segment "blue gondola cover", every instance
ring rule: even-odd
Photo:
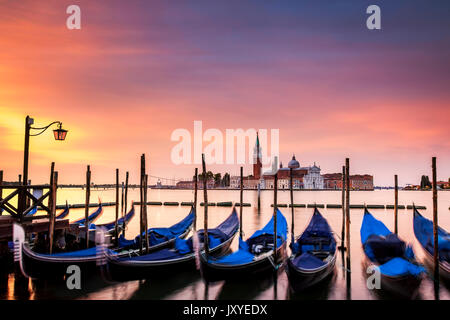
[[[398,236],[394,234],[380,221],[376,219],[366,210],[364,216],[360,232],[364,251],[369,260],[380,265],[377,267],[383,275],[394,277],[409,275],[417,276],[426,271],[421,265],[415,264],[409,261],[414,259],[414,254],[411,247],[407,246]]]
[[[255,256],[250,251],[249,247],[249,243],[256,241],[262,236],[269,236],[269,237],[274,235],[274,217],[272,216],[271,220],[261,229],[257,231],[245,242],[241,238],[239,245],[239,250],[232,253],[219,258],[209,257],[209,262],[216,263],[234,265],[244,264],[253,261]],[[284,243],[287,237],[287,222],[283,214],[277,209],[277,247]]]
[[[427,219],[421,215],[415,208],[413,225],[414,223],[414,232],[416,237],[423,247],[432,255],[434,251],[433,226],[433,222],[431,220]],[[450,261],[450,234],[443,229],[438,226],[438,239],[439,261]]]

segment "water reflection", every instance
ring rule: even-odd
[[[169,277],[157,278],[149,280],[143,280],[139,281],[139,287],[134,293],[131,298],[139,300],[142,299],[151,299],[156,300],[165,299],[169,296],[175,294],[182,289],[190,286],[201,279],[199,274],[195,272],[180,272],[182,273],[175,274]]]
[[[244,279],[237,281],[229,280],[225,281],[222,289],[218,297],[221,300],[252,300],[256,298],[262,292],[273,286],[274,283],[273,276],[270,275],[266,277],[260,278],[256,281],[253,279]]]
[[[338,275],[335,269],[328,277],[318,284],[300,292],[294,292],[292,289],[290,292],[290,300],[328,300],[333,293],[334,286],[336,282]]]

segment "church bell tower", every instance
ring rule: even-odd
[[[253,175],[255,179],[261,179],[262,162],[261,160],[262,156],[259,139],[259,135],[257,131],[257,135],[256,144],[254,148],[253,159]]]

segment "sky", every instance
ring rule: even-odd
[[[39,127],[58,119],[69,132],[65,142],[55,142],[50,131],[31,139],[29,179],[40,183],[48,180],[51,161],[55,161],[60,183],[80,183],[84,181],[86,165],[91,165],[93,182],[114,183],[115,168],[130,172],[132,182],[137,182],[141,154],[146,154],[149,175],[179,180],[192,177],[194,165],[175,165],[171,159],[171,150],[176,144],[170,137],[175,129],[184,128],[192,132],[194,120],[202,121],[204,130],[214,128],[224,133],[226,129],[280,129],[280,159],[286,165],[294,153],[302,166],[318,164],[324,173],[340,172],[346,157],[350,157],[351,173],[373,174],[375,185],[393,185],[393,175],[398,173],[400,185],[420,183],[420,175],[431,175],[431,156],[437,156],[439,181],[450,178],[450,30],[449,1],[286,1],[229,0],[213,1],[136,1],[63,1],[59,0],[41,1],[0,1],[0,170],[4,170],[5,180],[15,180],[22,170],[25,116],[31,115]],[[81,7],[81,30],[70,30],[66,28],[67,8],[71,3]],[[381,30],[368,30],[366,8],[373,3],[381,7]],[[239,165],[210,165],[209,170],[239,174]],[[251,173],[251,165],[245,165],[245,174]]]

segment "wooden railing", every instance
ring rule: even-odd
[[[54,167],[52,163],[52,169],[50,183],[49,185],[3,185],[3,171],[0,171],[0,216],[4,212],[21,221],[33,220],[35,219],[50,218],[55,210],[54,206],[56,202],[57,178],[58,173],[54,171]],[[49,215],[31,216],[26,216],[35,209],[40,209],[46,211]],[[41,190],[41,196],[37,197],[31,193],[31,190]],[[12,190],[8,195],[3,198],[3,190]],[[14,205],[13,200],[17,197],[17,207]],[[48,198],[48,204],[43,204]]]

